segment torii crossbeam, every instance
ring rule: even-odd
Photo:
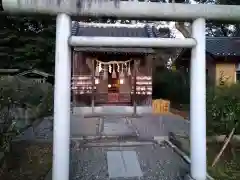
[[[144,2],[112,0],[71,0],[67,1],[63,0],[2,0],[4,11],[8,11],[18,13],[31,13],[50,14],[55,15],[59,13],[66,13],[72,16],[97,16],[116,17],[121,18],[140,19],[163,20],[194,20],[199,17],[204,18],[210,20],[233,21],[239,21],[240,17],[240,6],[230,5],[221,5],[199,4],[190,4],[168,3]]]

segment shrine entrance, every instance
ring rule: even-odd
[[[134,78],[132,77],[132,73],[134,70],[131,62],[134,60],[130,59],[132,60],[109,60],[105,61],[98,59],[100,60],[94,60],[96,61],[95,66],[95,80],[96,90],[95,95],[99,98],[95,98],[95,105],[132,105],[133,97],[131,92],[133,92],[134,84]],[[118,56],[118,58],[122,56]],[[125,59],[123,55],[123,59]]]
[[[132,69],[130,65],[130,61],[128,64],[127,61],[123,64],[119,65],[120,64],[116,62],[116,65],[114,62],[112,65],[110,60],[108,67],[108,80],[107,84],[108,92],[107,91],[108,97],[107,104],[110,105],[131,105],[131,84],[133,84],[135,83],[131,81],[131,73]],[[128,73],[126,74],[125,70],[128,70]],[[121,66],[121,71],[120,69]]]

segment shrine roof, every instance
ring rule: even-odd
[[[240,52],[239,48],[240,44],[240,37],[207,37],[206,42],[206,48],[207,52],[213,55],[218,56],[240,56]]]
[[[72,24],[72,35],[75,36],[83,36],[114,37],[131,37],[152,38],[150,37],[157,38],[166,38],[170,37],[170,32],[169,28],[159,28],[153,25],[149,24],[140,23],[134,24],[123,24],[117,23],[113,24],[99,23],[92,23],[78,22],[74,21]],[[91,47],[75,47],[74,50],[79,51],[95,52],[118,53],[144,53],[142,54],[154,53],[154,50],[151,48],[113,48],[97,47],[99,48]]]
[[[145,38],[152,37],[162,37],[160,38],[166,37],[166,38],[170,36],[170,32],[169,28],[158,28],[155,26],[148,24],[138,23],[140,24],[115,24],[95,23],[74,22],[73,21],[72,30],[72,35],[77,36],[98,36],[119,37],[147,37]]]
[[[237,59],[234,57],[238,57],[240,56],[240,52],[239,48],[240,44],[240,37],[234,37],[236,36],[232,37],[206,37],[206,53],[207,59],[213,59],[211,58],[215,59],[219,57],[231,57],[233,61]],[[191,52],[191,50],[189,49],[183,49],[175,61],[177,62],[178,61],[179,62],[183,60],[186,61],[190,60]],[[227,59],[230,60],[230,58]]]

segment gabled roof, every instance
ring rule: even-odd
[[[19,69],[0,69],[0,74],[14,75],[15,77],[15,75],[18,76],[23,76],[29,74],[35,74],[45,77],[49,77],[54,75],[41,71],[40,71],[36,69],[27,70]]]
[[[5,73],[6,74],[16,73],[19,72],[19,69],[0,69],[0,73],[3,74]]]
[[[240,37],[207,37],[206,42],[206,51],[211,54],[217,56],[240,56]]]
[[[139,23],[140,24],[114,24],[96,23],[92,23],[76,22],[76,21],[72,23],[72,35],[75,36],[83,36],[114,37],[134,37],[149,38],[153,37],[156,38],[160,37],[162,38],[166,38],[170,37],[170,30],[167,28],[159,28],[159,29],[155,26],[152,25]],[[93,47],[75,47],[75,50],[79,51],[98,52],[121,52],[142,53],[154,53],[154,50],[151,48],[109,48],[101,47],[97,48]]]

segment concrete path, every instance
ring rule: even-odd
[[[133,118],[129,116],[114,116],[100,117],[84,118],[79,115],[72,115],[71,120],[70,129],[71,127],[71,137],[74,138],[82,136],[98,136],[101,131],[102,135],[111,135],[130,134],[134,132],[143,137],[164,136],[168,136],[168,132],[173,132],[179,134],[184,134],[189,135],[189,122],[178,116],[170,115],[166,115],[156,116],[148,114],[150,115],[143,115],[137,118]],[[16,138],[19,140],[24,140],[45,139],[52,140],[53,136],[52,117],[48,117],[35,126],[28,129]]]
[[[168,132],[174,132],[180,134],[189,134],[189,122],[177,116],[169,115],[156,116],[150,115],[145,115],[138,118],[133,118],[121,116],[120,117],[116,116],[109,116],[106,118],[84,118],[78,115],[72,115],[71,122],[71,137],[90,136],[94,136],[99,135],[99,131],[103,131],[103,135],[107,135],[107,134],[111,135],[118,134],[131,133],[134,131],[138,133],[142,137],[164,136],[168,136]],[[40,123],[35,127],[28,128],[27,130],[17,137],[18,140],[22,140],[45,139],[52,140],[53,136],[52,117],[46,118]]]
[[[123,134],[127,132],[123,132],[127,130],[129,134],[130,129],[131,129],[138,133],[142,137],[164,136],[168,136],[168,132],[172,132],[180,134],[189,134],[189,122],[188,122],[180,117],[172,115],[167,115],[155,116],[148,114],[150,115],[145,115],[135,118],[128,116],[111,116],[95,118],[85,118],[85,119],[81,116],[77,115],[73,115],[71,122],[71,131],[72,137],[86,136],[90,136],[99,135],[99,132],[104,129],[106,131],[115,131],[116,134]],[[112,130],[109,129],[112,128]]]
[[[161,179],[172,180],[176,180],[181,179],[189,170],[189,165],[184,162],[177,154],[173,152],[173,149],[165,145],[147,144],[149,145],[144,144],[137,146],[134,145],[125,147],[124,145],[118,146],[111,146],[111,142],[106,142],[110,145],[102,147],[101,143],[97,143],[97,147],[83,147],[89,144],[94,144],[94,142],[85,142],[82,144],[78,138],[84,136],[97,136],[101,135],[105,136],[134,135],[145,138],[150,138],[156,136],[168,136],[168,132],[182,133],[189,134],[189,123],[177,116],[168,115],[156,116],[145,114],[137,118],[135,118],[128,116],[115,116],[84,118],[78,115],[72,115],[71,120],[71,135],[72,141],[70,157],[71,157],[71,162],[70,166],[71,174],[71,180],[93,179],[129,180],[142,179],[157,180]],[[17,138],[24,140],[38,140],[40,139],[52,141],[53,137],[52,120],[51,118],[46,118],[33,129],[29,129]],[[51,179],[51,175],[48,175],[49,180]],[[115,164],[110,162],[117,162]]]

